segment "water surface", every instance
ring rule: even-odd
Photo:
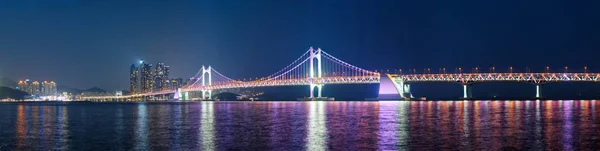
[[[202,102],[166,103],[0,103],[0,150],[499,150],[503,149],[536,150],[598,150],[600,137],[598,101],[457,101],[343,102]]]

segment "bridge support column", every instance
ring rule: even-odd
[[[314,95],[314,89],[317,88],[317,97],[320,98],[322,97],[322,87],[325,85],[321,84],[311,84],[310,87],[310,98],[315,98]]]
[[[471,99],[473,98],[472,93],[472,85],[470,84],[463,84],[463,99]]]
[[[408,83],[402,83],[402,97],[407,98],[414,98],[412,94],[411,93],[410,88],[410,84]]]
[[[208,90],[208,99],[212,99],[212,90]]]
[[[212,95],[212,90],[202,90],[202,98],[203,100],[212,99],[211,97]],[[205,95],[208,94],[208,96]]]
[[[542,98],[542,85],[541,84],[537,84],[536,87],[536,99],[538,99]]]
[[[182,96],[183,100],[189,100],[189,92],[186,91],[183,96],[183,98]]]
[[[317,86],[318,88],[318,97],[321,98],[322,96],[322,89],[323,85],[319,85]]]

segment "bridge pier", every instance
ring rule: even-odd
[[[410,83],[402,83],[402,97],[407,98],[414,98],[410,90]]]
[[[212,99],[212,90],[202,90],[202,98],[203,100]],[[205,95],[208,94],[208,96]]]
[[[322,90],[323,84],[311,84],[310,87],[310,98],[315,98],[314,95],[314,90],[316,87],[318,91],[317,92],[317,98],[321,98],[322,96]]]
[[[537,84],[536,87],[536,99],[538,99],[542,98],[542,85],[541,84]]]
[[[472,85],[470,84],[463,84],[463,98],[461,99],[471,99],[473,98],[472,93]]]

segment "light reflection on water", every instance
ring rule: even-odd
[[[135,132],[135,149],[138,150],[147,150],[149,149],[148,142],[148,127],[147,118],[148,120],[147,113],[147,108],[146,103],[142,103],[137,106],[137,118]]]
[[[505,149],[528,150],[580,150],[585,149],[598,150],[600,137],[598,112],[595,107],[600,104],[594,100],[577,100],[537,101],[440,101],[410,102],[406,101],[386,102],[201,102],[175,103],[0,103],[0,150],[500,150]]]
[[[325,106],[325,102],[307,102],[309,105],[309,114],[308,119],[309,119],[307,128],[308,130],[307,144],[306,146],[307,150],[314,151],[321,151],[327,149],[327,130],[326,125]]]
[[[202,144],[201,145],[203,150],[214,150],[215,148],[215,140],[214,132],[215,134],[214,123],[214,114],[213,107],[214,103],[212,102],[202,102],[201,123],[201,129],[199,134],[197,135],[202,138],[201,140]]]

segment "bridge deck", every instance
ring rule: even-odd
[[[600,77],[600,73],[465,73],[461,74],[401,74],[389,74],[395,80],[401,80],[405,82],[457,82],[464,83],[487,82],[503,81],[526,82],[538,83],[557,82],[564,82],[569,81],[574,82],[578,81],[587,82],[596,82],[599,80],[598,77]]]

